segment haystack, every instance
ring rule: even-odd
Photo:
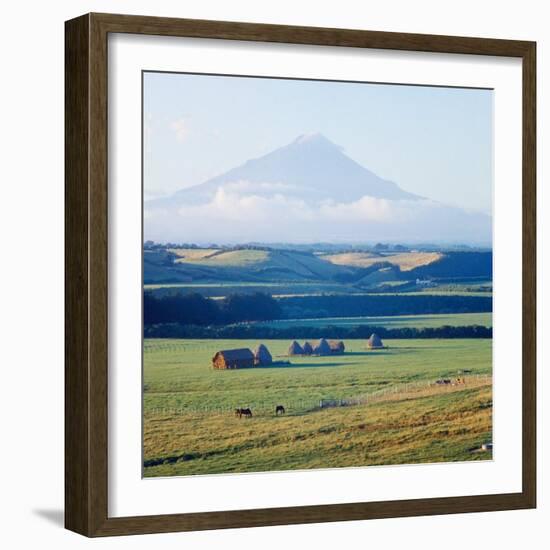
[[[297,341],[293,341],[288,350],[288,354],[289,356],[298,355],[303,355],[303,349]]]
[[[332,353],[335,354],[343,354],[345,350],[345,346],[342,340],[331,340],[328,342]]]
[[[306,355],[311,355],[313,352],[313,348],[311,344],[309,344],[311,343],[306,341],[303,346],[303,354]]]
[[[322,338],[316,344],[313,348],[313,354],[322,356],[325,355],[330,355],[331,353],[331,349],[326,339]]]
[[[367,343],[367,345],[369,349],[380,349],[384,347],[383,343],[380,337],[375,333],[373,333],[370,337]]]
[[[260,344],[254,351],[255,365],[260,366],[272,365],[272,356],[267,348],[264,344]]]

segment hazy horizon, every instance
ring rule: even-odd
[[[374,248],[378,244],[389,246],[389,251],[393,251],[395,246],[402,246],[408,249],[418,249],[459,250],[463,249],[482,250],[492,251],[492,243],[442,242],[415,242],[403,240],[389,241],[364,241],[350,242],[346,241],[338,242],[317,242],[313,241],[309,242],[257,242],[253,241],[247,242],[202,241],[169,240],[157,241],[150,239],[144,239],[144,244],[151,243],[162,246],[169,244],[197,246],[199,248],[214,248],[218,247],[223,248],[261,248],[263,247],[274,250],[298,250],[311,248],[320,249],[353,249],[357,250]]]

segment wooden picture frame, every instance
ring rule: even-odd
[[[65,528],[88,536],[101,536],[339,521],[532,508],[536,506],[536,275],[536,46],[535,42],[259,24],[103,14],[88,14],[66,22],[65,34],[66,124],[65,196],[66,278],[65,441]],[[131,517],[108,517],[108,418],[107,395],[108,365],[107,333],[108,317],[107,54],[108,33],[120,33],[333,46],[513,57],[521,59],[523,69],[523,327],[522,404],[523,410],[522,491],[518,493],[375,502],[354,502],[343,504]]]

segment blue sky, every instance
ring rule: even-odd
[[[232,77],[162,73],[144,73],[144,189],[146,198],[165,196],[177,190],[199,184],[248,160],[265,154],[292,141],[302,134],[319,132],[343,148],[346,154],[381,177],[394,181],[405,190],[450,205],[490,213],[492,198],[492,154],[493,100],[492,91],[464,89]]]

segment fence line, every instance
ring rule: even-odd
[[[297,410],[310,412],[327,408],[363,405],[380,401],[390,395],[402,394],[422,388],[427,388],[435,385],[437,380],[423,380],[389,386],[354,398],[344,398],[340,399],[328,398],[287,401],[281,400],[281,403],[276,403],[272,400],[266,401],[255,401],[241,404],[240,406],[250,407],[254,411],[262,413],[274,412],[277,404],[282,404],[287,411]],[[148,410],[148,414],[175,415],[183,415],[192,413],[199,414],[226,414],[234,411],[237,405],[210,405],[206,404],[190,407],[154,407]],[[468,387],[468,381],[484,382],[492,381],[492,375],[467,375],[465,386]],[[458,384],[446,384],[439,387],[449,389],[454,387]]]
[[[436,385],[436,380],[423,380],[422,381],[410,382],[395,385],[372,392],[356,398],[336,400],[341,404],[335,406],[343,406],[360,405],[382,400],[382,399],[388,395],[405,393],[424,387],[430,387]],[[480,382],[485,380],[488,381],[492,380],[492,375],[469,375],[466,379],[467,381],[471,381],[475,380]],[[454,387],[459,384],[451,383],[449,384],[445,384],[440,387]],[[459,385],[467,385],[466,381],[465,383]],[[321,404],[320,402],[320,408],[323,408]]]

